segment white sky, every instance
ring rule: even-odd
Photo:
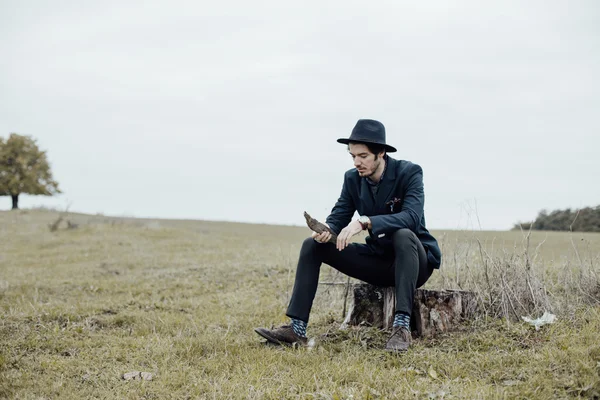
[[[376,118],[386,125],[388,142],[400,150],[392,156],[420,164],[424,170],[427,224],[430,229],[478,228],[477,215],[483,229],[508,229],[517,221],[535,218],[539,210],[600,205],[600,3],[596,1],[452,1],[320,2],[82,1],[0,0],[0,136],[14,132],[34,136],[47,152],[55,175],[64,194],[55,198],[21,196],[21,207],[71,205],[71,211],[143,217],[186,218],[304,225],[303,210],[324,220],[339,195],[344,171],[352,167],[350,156],[336,138],[347,137],[358,118]],[[10,209],[10,197],[0,197],[0,209]]]

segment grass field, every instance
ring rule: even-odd
[[[367,327],[341,331],[343,287],[321,286],[318,292],[307,333],[317,344],[309,349],[284,349],[265,346],[252,328],[286,322],[284,314],[290,294],[300,244],[309,233],[308,228],[193,221],[123,219],[72,214],[68,217],[80,227],[49,232],[48,225],[57,218],[57,213],[38,209],[0,213],[0,398],[38,399],[71,398],[139,399],[244,398],[361,399],[386,398],[598,398],[600,394],[600,280],[600,234],[533,232],[527,241],[522,232],[434,232],[444,250],[444,264],[425,287],[462,287],[482,289],[490,311],[500,309],[498,297],[519,286],[517,281],[503,287],[497,279],[517,278],[505,271],[522,268],[536,276],[536,313],[543,304],[558,315],[558,321],[537,331],[517,319],[481,318],[455,332],[426,340],[416,340],[409,353],[397,357],[381,350],[387,334]],[[124,381],[121,374],[132,371],[146,371],[155,375],[152,381]],[[325,265],[322,269],[323,280],[345,280]],[[482,279],[484,268],[489,268],[492,279]]]

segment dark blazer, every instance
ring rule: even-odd
[[[350,223],[355,211],[370,218],[372,227],[366,240],[365,250],[380,255],[393,254],[392,235],[398,229],[407,228],[416,234],[426,250],[429,264],[434,268],[439,268],[441,261],[441,251],[436,240],[428,231],[425,224],[424,207],[423,173],[421,167],[408,161],[393,159],[387,155],[387,166],[382,180],[379,184],[378,193],[374,197],[365,178],[361,178],[357,170],[351,169],[345,173],[341,194],[326,221],[332,230],[338,234],[345,227]]]

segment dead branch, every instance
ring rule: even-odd
[[[319,285],[334,286],[345,286],[347,285],[346,282],[319,282]]]
[[[328,242],[336,244],[337,240],[337,235],[328,227],[324,224],[313,218],[306,212],[304,212],[304,216],[307,224],[309,228],[315,232],[319,233],[319,234],[326,231],[331,233],[331,237]]]
[[[62,222],[63,218],[62,216],[59,216],[58,219],[51,224],[49,224],[49,228],[50,232],[55,232],[58,228],[59,224]]]
[[[348,295],[350,286],[350,276],[348,276],[345,289],[344,300],[343,307],[342,318],[344,318],[346,314],[347,306]]]

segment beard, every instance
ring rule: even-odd
[[[361,177],[368,178],[372,178],[373,176],[377,171],[378,170],[381,163],[381,159],[377,159],[373,164],[371,169],[366,169],[362,171],[358,170],[360,178]]]

